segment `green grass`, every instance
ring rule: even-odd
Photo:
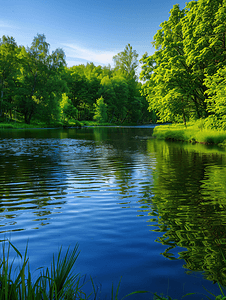
[[[86,120],[81,122],[86,126],[115,126],[118,124],[112,123],[100,123],[95,121],[89,120],[88,121]]]
[[[135,126],[138,124],[136,123],[108,123],[110,122],[106,123],[101,123],[94,121],[88,120],[90,121],[82,121],[82,123],[86,126]]]
[[[24,129],[47,128],[56,128],[75,127],[82,127],[83,125],[83,123],[78,121],[62,122],[57,122],[49,124],[47,124],[43,122],[32,122],[31,124],[27,124],[23,122],[17,122],[11,121],[13,122],[0,122],[0,130],[3,129]]]
[[[154,136],[159,139],[172,140],[186,141],[191,142],[197,142],[207,144],[217,144],[221,146],[226,146],[226,131],[224,130],[215,130],[209,129],[204,127],[203,123],[199,120],[200,121],[188,123],[186,127],[182,124],[162,125],[155,127],[154,130],[153,136]]]
[[[99,123],[95,121],[83,121],[73,120],[62,122],[57,122],[49,124],[47,124],[43,122],[32,122],[31,124],[27,124],[21,121],[16,121],[18,122],[12,121],[6,122],[0,120],[0,130],[7,129],[23,129],[50,128],[64,128],[73,127],[94,126],[134,126],[138,124],[136,123],[122,123],[124,124],[118,123]]]
[[[98,294],[98,289],[93,282],[92,278],[88,281],[84,282],[84,276],[74,272],[74,269],[79,253],[77,244],[73,249],[68,248],[64,257],[62,254],[62,248],[60,248],[57,258],[53,257],[50,269],[41,267],[39,268],[40,274],[34,278],[33,278],[30,270],[27,245],[24,256],[21,253],[9,240],[7,246],[6,241],[2,241],[2,251],[0,259],[0,300],[74,300],[76,299],[81,300],[90,299],[94,300],[99,299]],[[113,285],[109,294],[111,300],[119,300],[119,291],[121,280],[121,278],[116,290]],[[87,295],[84,291],[84,286],[89,283],[91,286],[92,292]],[[148,293],[145,291],[135,291],[121,298],[121,300],[134,294],[143,293]],[[12,259],[11,256],[13,250],[16,256]],[[15,260],[18,266],[18,259],[20,263],[19,266],[15,267]]]
[[[73,275],[72,270],[78,256],[78,248],[77,244],[71,252],[68,250],[63,258],[62,257],[61,248],[55,261],[54,255],[50,270],[47,268],[41,268],[40,275],[34,280],[31,275],[27,250],[27,247],[24,256],[9,242],[8,248],[5,242],[3,242],[2,247],[2,257],[0,261],[0,299],[8,300],[43,299],[56,299],[84,299],[82,291],[81,277],[77,274]],[[19,268],[14,268],[15,257],[12,261],[10,257],[11,248],[16,252],[17,256],[21,263]]]
[[[87,300],[85,299],[96,300],[101,299],[98,295],[99,288],[95,284],[92,278],[85,282],[85,277],[75,272],[75,264],[79,255],[78,246],[77,244],[73,249],[68,248],[64,257],[62,254],[62,248],[60,248],[57,257],[53,256],[52,262],[50,268],[39,267],[36,271],[40,274],[33,277],[29,266],[28,247],[26,247],[24,256],[10,241],[4,241],[1,243],[2,251],[0,258],[0,300],[83,300]],[[122,300],[134,294],[149,293],[150,297],[149,299],[174,300],[169,296],[165,296],[146,291],[134,291],[120,299]],[[205,299],[226,300],[226,297],[220,284],[218,283],[221,295],[215,295],[206,290],[212,297],[211,299],[208,295],[202,294],[200,300]],[[119,293],[119,292],[122,277],[115,289],[113,283],[109,294],[109,298],[104,299],[119,300]],[[89,283],[91,292],[88,296],[84,291],[84,287]],[[193,295],[195,293],[190,293],[183,296],[182,298],[189,295]],[[14,258],[11,257],[14,251]],[[139,294],[136,298],[139,299]]]

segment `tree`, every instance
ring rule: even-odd
[[[225,130],[226,128],[226,65],[225,67],[218,70],[213,76],[209,76],[205,79],[205,83],[208,89],[207,88],[206,94],[210,97],[206,100],[207,104],[207,108],[210,113],[207,124],[213,128],[221,128]]]
[[[34,39],[30,48],[22,48],[20,54],[20,58],[22,65],[20,70],[18,92],[16,97],[18,110],[23,114],[26,123],[30,123],[31,119],[35,116],[42,119],[51,121],[59,119],[59,111],[60,113],[59,102],[63,93],[68,89],[65,82],[61,77],[61,73],[64,66],[66,65],[65,60],[65,55],[62,49],[57,49],[50,54],[49,51],[49,45],[46,41],[45,35],[37,35]]]
[[[105,76],[101,81],[101,86],[99,90],[99,93],[100,97],[103,97],[105,102],[108,106],[108,119],[110,122],[115,121],[116,121],[116,117],[115,114],[117,110],[116,101],[116,96],[112,82],[111,78],[108,77],[110,76]]]
[[[226,61],[226,49],[225,32],[226,28],[225,23],[226,19],[225,6],[225,1],[221,0],[204,0],[202,1],[192,1],[186,4],[186,17],[183,21],[182,28],[184,35],[184,49],[186,57],[186,63],[192,71],[193,76],[196,81],[196,87],[197,95],[196,99],[198,106],[202,108],[205,112],[205,114],[200,114],[200,117],[208,117],[207,103],[206,101],[207,97],[206,88],[204,81],[206,76],[212,76],[218,69],[225,65]]]
[[[120,120],[124,121],[126,120],[132,122],[137,121],[135,122],[144,121],[141,116],[144,116],[146,112],[147,106],[142,104],[142,101],[146,101],[143,95],[141,99],[140,88],[140,84],[138,83],[138,79],[136,75],[136,71],[138,66],[138,55],[136,51],[132,49],[132,47],[129,43],[125,48],[125,50],[119,53],[115,56],[113,58],[115,64],[114,75],[123,78],[124,83],[126,80],[127,88],[123,102],[126,103],[123,110],[123,114],[126,115]],[[121,101],[123,98],[120,97]],[[121,105],[117,104],[122,107],[122,103]]]
[[[97,122],[102,123],[107,122],[108,117],[107,112],[107,104],[104,103],[104,98],[101,96],[100,98],[96,100],[96,104],[94,104],[95,111],[94,113],[94,117],[93,117]]]
[[[190,24],[189,9],[196,5],[193,0],[185,9],[180,10],[179,5],[174,5],[170,13],[169,20],[162,23],[161,28],[154,37],[153,44],[157,50],[152,56],[144,55],[141,60],[143,64],[140,78],[145,81],[142,87],[142,95],[146,96],[149,103],[149,109],[156,111],[161,121],[176,121],[183,120],[186,125],[186,118],[193,117],[199,118],[207,115],[206,103],[205,102],[206,97],[204,93],[205,89],[203,80],[204,76],[203,71],[199,72],[194,72],[194,66],[189,63],[189,53],[187,50],[186,21],[191,25],[189,32],[193,32],[194,26]]]
[[[121,123],[126,119],[128,111],[128,107],[129,89],[128,84],[125,78],[126,77],[114,75],[111,79],[111,80],[115,94],[115,103],[114,101],[115,109],[114,114],[117,122],[120,121]]]
[[[86,119],[86,115],[89,110],[89,106],[88,101],[89,96],[88,87],[89,89],[88,81],[82,70],[76,66],[74,66],[70,68],[65,68],[63,76],[64,79],[67,83],[68,91],[67,95],[76,109],[78,110],[78,118],[79,120],[84,119]]]
[[[65,92],[63,95],[62,93],[62,99],[60,103],[61,111],[61,115],[64,122],[66,118],[67,119],[70,120],[71,118],[75,120],[79,119],[78,118],[78,111],[66,94]]]
[[[7,36],[3,36],[0,40],[0,116],[3,115],[9,111],[11,112],[14,107],[14,98],[16,91],[16,85],[17,75],[19,67],[19,61],[17,56],[18,52],[18,48],[14,38]]]
[[[138,65],[138,55],[136,51],[137,50],[132,50],[132,47],[129,43],[125,48],[125,50],[119,53],[113,57],[116,69],[120,69],[123,72],[127,79],[137,79],[136,72]]]

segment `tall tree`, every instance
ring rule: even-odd
[[[111,80],[115,94],[115,103],[114,101],[115,107],[115,117],[117,122],[121,122],[121,123],[126,119],[128,112],[128,107],[129,89],[128,84],[125,78],[126,77],[114,75],[111,79]]]
[[[22,48],[20,55],[20,58],[22,62],[22,67],[20,71],[19,82],[19,86],[17,98],[17,104],[19,111],[24,115],[25,123],[30,123],[31,120],[35,115],[40,118],[47,119],[51,122],[51,119],[56,120],[58,117],[60,111],[59,102],[63,93],[67,90],[66,83],[62,79],[60,74],[64,66],[66,65],[65,60],[65,55],[62,49],[57,49],[50,54],[49,51],[49,45],[46,41],[45,35],[38,34],[34,39],[30,48]]]
[[[95,110],[94,116],[94,120],[95,120],[101,123],[107,122],[108,118],[107,111],[107,104],[104,103],[104,100],[102,96],[98,99],[97,100],[95,105],[94,103],[94,109],[95,107],[94,112]]]
[[[128,79],[137,79],[136,72],[139,62],[137,58],[138,58],[138,55],[135,49],[134,51],[129,43],[127,46],[126,44],[125,50],[119,53],[113,57],[116,69],[120,69]]]
[[[86,119],[86,115],[88,111],[88,107],[87,99],[89,98],[88,87],[88,81],[82,70],[76,66],[69,68],[65,68],[63,76],[64,79],[67,83],[68,89],[69,89],[67,94],[69,98],[74,106],[78,111],[78,119]]]
[[[126,79],[128,90],[128,95],[125,99],[127,98],[126,105],[124,112],[127,115],[123,119],[132,122],[145,121],[142,118],[146,112],[146,107],[140,103],[145,99],[140,97],[140,87],[136,73],[139,64],[137,50],[133,50],[131,45],[129,43],[125,48],[125,50],[119,53],[113,57],[114,62],[115,66],[114,74],[122,78],[122,77]],[[145,113],[142,111],[145,110]]]
[[[18,48],[14,38],[2,35],[4,36],[0,40],[0,116],[10,111],[14,108],[13,99],[15,95],[16,91],[16,80],[19,67],[19,61],[17,56],[18,52]]]
[[[112,80],[108,77],[110,76],[106,76],[102,78],[101,82],[101,86],[99,90],[99,96],[104,98],[105,105],[106,103],[108,107],[108,120],[111,122],[116,120],[115,114],[117,110],[116,101],[116,95],[114,89],[114,85],[113,87]]]
[[[210,97],[206,100],[207,104],[207,108],[210,113],[210,115],[206,123],[209,127],[216,128],[221,128],[225,130],[226,130],[226,65],[224,68],[220,68],[213,76],[209,76],[205,79],[205,83],[207,88],[206,94]]]
[[[158,114],[162,121],[171,121],[183,119],[186,124],[186,117],[201,117],[207,115],[204,92],[205,88],[203,80],[204,76],[203,72],[199,73],[194,71],[193,67],[189,62],[189,54],[186,50],[186,46],[187,41],[185,33],[185,24],[188,22],[189,6],[192,7],[194,1],[184,9],[180,10],[179,5],[174,5],[170,13],[169,20],[162,23],[161,28],[154,37],[153,44],[157,51],[151,56],[145,54],[141,60],[143,64],[140,78],[145,81],[142,90],[142,94],[148,98],[150,110],[154,109]],[[194,29],[191,25],[190,32]]]

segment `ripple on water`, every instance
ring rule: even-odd
[[[114,129],[102,130],[89,129],[89,135],[79,139],[77,131],[66,131],[62,133],[69,138],[34,138],[0,139],[0,218],[1,222],[0,229],[2,236],[10,237],[18,248],[24,248],[28,239],[30,259],[33,268],[48,265],[53,253],[62,245],[66,248],[79,242],[81,252],[78,262],[78,271],[91,275],[98,282],[102,283],[104,295],[110,291],[112,280],[116,286],[121,275],[123,276],[122,295],[137,289],[142,289],[166,293],[169,285],[169,295],[180,298],[184,293],[195,291],[182,287],[186,282],[192,288],[199,282],[206,286],[206,282],[201,277],[193,278],[186,275],[182,267],[184,260],[171,260],[159,253],[167,254],[167,249],[172,246],[171,254],[177,257],[186,250],[186,245],[192,248],[193,241],[187,242],[193,233],[199,241],[203,236],[197,229],[202,223],[204,227],[204,243],[213,243],[207,228],[209,201],[213,191],[222,198],[221,206],[225,197],[224,180],[225,162],[221,162],[217,159],[190,154],[181,156],[183,150],[148,138],[147,132],[138,140],[138,132],[119,129],[115,134]],[[212,179],[220,173],[222,178],[220,190],[212,184]],[[223,208],[216,208],[216,217],[223,219]],[[214,233],[219,223],[212,219]],[[195,287],[195,290],[203,292],[202,288]],[[213,197],[217,206],[217,197]],[[145,296],[139,299],[150,299]],[[220,168],[214,168],[217,163]]]

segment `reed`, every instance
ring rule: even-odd
[[[34,280],[30,270],[28,254],[28,246],[26,247],[24,256],[10,241],[2,241],[2,251],[0,261],[0,300],[88,300],[99,300],[98,293],[99,288],[95,286],[92,277],[89,281],[85,281],[83,276],[77,273],[74,273],[74,269],[79,253],[77,244],[72,250],[68,248],[64,257],[62,254],[62,249],[61,247],[55,260],[54,254],[50,269],[40,267],[40,275]],[[146,291],[134,291],[120,299],[121,300],[135,294],[148,293],[152,297],[148,299],[173,300],[170,296],[165,296]],[[119,300],[119,293],[119,292],[122,277],[115,289],[113,284],[110,292],[109,290],[109,300]],[[221,294],[217,296],[206,290],[212,297],[202,294],[206,299],[226,300],[226,298],[222,286],[218,283]],[[87,295],[84,291],[84,287],[87,283],[91,283],[92,292]],[[12,250],[16,254],[13,259],[11,258]],[[194,293],[190,293],[183,296],[194,295]],[[140,299],[138,294],[136,299]],[[20,264],[17,263],[19,259]]]
[[[84,299],[82,290],[81,277],[79,274],[73,274],[72,270],[79,254],[78,250],[78,246],[77,244],[71,252],[69,247],[64,257],[62,257],[62,249],[60,249],[56,261],[53,255],[53,260],[51,264],[51,269],[47,268],[46,269],[42,268],[40,274],[36,280],[33,279],[31,273],[29,263],[28,253],[26,248],[24,256],[20,253],[18,249],[8,241],[8,248],[5,241],[2,244],[2,256],[0,260],[0,300],[28,300],[32,299],[42,300],[46,299],[50,300],[71,299]],[[15,250],[16,256],[12,260],[10,256],[11,250]],[[15,267],[15,260],[19,259],[20,263],[19,266]]]
[[[2,241],[2,251],[0,261],[0,300],[73,300],[85,300],[87,299],[98,300],[98,287],[97,289],[91,277],[90,281],[85,281],[83,276],[77,273],[74,273],[74,269],[79,253],[77,244],[71,251],[69,247],[63,257],[61,247],[58,253],[57,258],[53,257],[50,269],[48,268],[40,268],[40,275],[35,279],[33,278],[30,270],[27,245],[24,256],[10,241]],[[115,291],[113,284],[110,292],[109,292],[111,300],[119,300],[119,291],[121,279]],[[88,295],[84,292],[84,285],[88,283],[91,283],[92,292]],[[147,293],[147,291],[135,291],[121,298],[121,300],[131,295],[143,293]],[[16,255],[12,260],[11,255],[13,250]],[[20,264],[17,263],[19,259]]]

